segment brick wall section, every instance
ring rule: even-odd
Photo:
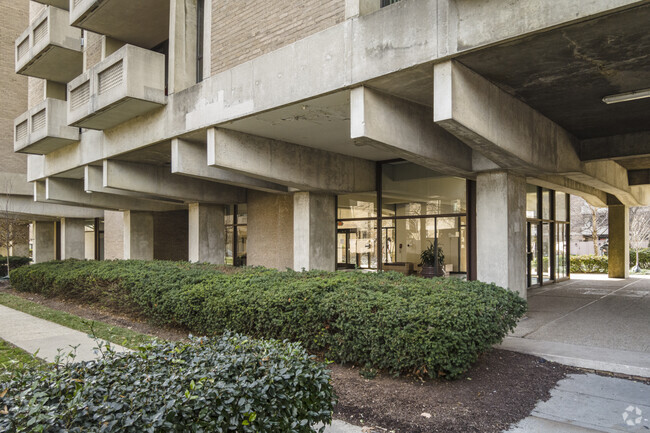
[[[13,120],[27,110],[27,88],[28,82],[27,77],[15,74],[14,58],[15,58],[14,45],[15,41],[28,26],[29,12],[28,3],[23,1],[0,1],[0,92],[2,104],[0,111],[0,156],[0,172],[26,173],[26,155],[13,153],[14,131]]]
[[[31,108],[39,104],[45,99],[44,94],[45,80],[38,78],[28,77],[28,107]]]
[[[241,0],[213,0],[212,4],[211,63],[211,73],[215,74],[304,38],[345,20],[345,0],[304,0],[300,1],[290,0],[263,1]]]
[[[95,65],[101,61],[102,41],[101,35],[86,31],[84,32],[86,40],[85,39],[84,47],[86,58],[86,68],[90,68]]]

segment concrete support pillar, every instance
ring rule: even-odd
[[[608,273],[610,278],[627,278],[629,275],[629,208],[623,204],[618,205],[608,205],[609,217],[609,232],[608,265]]]
[[[50,221],[35,221],[33,224],[34,235],[33,254],[33,263],[40,263],[55,260],[56,256],[56,236],[55,223]]]
[[[477,179],[476,222],[477,246],[477,280],[492,283],[519,293],[525,300],[527,294],[526,269],[526,182],[524,177],[505,171],[479,173]]]
[[[61,218],[61,259],[79,259],[81,260],[85,259],[85,227],[83,219],[73,218]]]
[[[294,270],[299,271],[303,269],[308,270],[317,269],[331,271],[335,270],[336,256],[336,237],[335,196],[330,194],[303,192],[294,193]]]
[[[189,205],[189,262],[204,262],[216,264],[223,264],[225,257],[225,239],[224,216],[224,207],[221,205],[211,205],[205,204],[193,203]]]
[[[178,92],[196,84],[197,80],[197,0],[171,0],[170,5],[170,28],[169,51],[169,72],[168,89],[170,94]],[[205,61],[209,63],[210,59],[204,57]]]
[[[150,260],[154,260],[154,233],[153,212],[124,211],[124,259]]]

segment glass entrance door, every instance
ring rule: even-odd
[[[529,221],[527,224],[527,273],[528,285],[529,287],[538,285],[540,281],[540,269],[538,265],[539,259],[539,250],[538,227],[538,223]]]
[[[356,229],[337,229],[337,269],[354,269],[357,265],[356,244],[357,236]]]

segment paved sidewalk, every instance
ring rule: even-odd
[[[548,401],[539,403],[530,415],[507,432],[512,433],[535,433],[556,432],[560,433],[617,432],[646,432],[650,430],[650,385],[623,379],[588,374],[582,375],[574,374],[561,381],[551,392],[551,397]]]
[[[530,290],[528,298],[529,310],[526,317],[519,322],[513,336],[506,338],[499,348],[537,355],[546,359],[569,365],[645,377],[650,377],[650,297],[650,278],[646,276],[636,276],[626,279],[610,279],[605,275],[572,275],[572,280]]]
[[[96,350],[97,342],[86,334],[30,315],[4,306],[0,304],[0,338],[32,354],[38,351],[36,357],[52,363],[61,349],[61,354],[66,354],[73,351],[73,347],[77,347],[75,361],[89,361],[97,358],[98,354]],[[124,351],[129,350],[121,346],[110,344],[117,351]]]

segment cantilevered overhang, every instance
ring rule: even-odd
[[[74,142],[79,141],[79,128],[67,126],[67,106],[66,101],[48,98],[14,120],[14,151],[22,153],[47,154]]]
[[[69,0],[70,10],[70,25],[110,37],[124,42],[146,48],[153,48],[169,38],[169,22],[170,0]]]
[[[35,2],[40,3],[46,5],[57,7],[57,8],[65,10],[69,10],[69,0],[34,0]]]
[[[15,42],[15,69],[16,73],[33,77],[40,78],[62,83],[66,83],[81,73],[82,69],[81,32],[69,25],[67,11],[50,6],[46,8],[30,25]]]
[[[69,83],[67,94],[68,103],[67,118],[69,125],[91,129],[106,130],[138,116],[165,105],[167,101],[165,94],[165,55],[131,45],[126,45]]]

